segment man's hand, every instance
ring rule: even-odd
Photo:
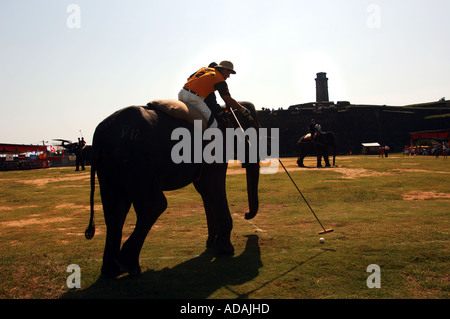
[[[242,108],[240,110],[243,115],[247,116],[251,116],[251,115],[250,111],[246,108],[242,106]]]
[[[242,109],[241,107],[240,111],[249,121],[253,122],[254,120],[252,116],[251,117],[251,112],[246,108],[242,106]]]
[[[228,95],[224,96],[221,96],[227,106],[235,110],[238,110],[251,121],[254,121],[249,110],[240,104],[235,100]]]

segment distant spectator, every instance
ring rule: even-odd
[[[80,164],[82,170],[85,170],[83,154],[83,149],[86,143],[85,142],[83,137],[80,141],[80,138],[78,138],[78,143],[76,149],[76,170],[74,171],[79,171]]]

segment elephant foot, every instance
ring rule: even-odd
[[[216,241],[213,247],[214,251],[219,254],[224,255],[233,255],[234,253],[234,248],[232,244],[230,242],[226,243],[220,243],[217,241]]]
[[[234,248],[229,239],[226,240],[218,238],[217,235],[210,235],[207,240],[206,242],[206,246],[207,250],[209,250],[217,254],[226,255],[233,255],[234,253]]]
[[[326,167],[331,167],[331,165],[330,164],[326,164],[325,168]]]
[[[102,277],[107,278],[115,278],[123,273],[123,272],[121,269],[121,268],[117,262],[113,262],[109,263],[103,263],[101,270],[101,273]]]
[[[305,167],[302,161],[298,160],[297,159],[297,163],[298,167]]]
[[[321,165],[317,165],[317,168],[323,168],[323,166]]]
[[[206,248],[209,249],[213,248],[214,244],[215,244],[216,238],[215,236],[209,236],[206,242]]]
[[[139,265],[123,262],[125,261],[116,261],[113,263],[103,264],[101,271],[101,273],[102,277],[109,278],[115,278],[123,274],[128,274],[131,276],[137,276],[141,274],[141,269]]]
[[[127,273],[131,276],[137,276],[141,274],[141,268],[138,262],[131,262],[127,260],[119,260],[118,262],[119,268],[120,266],[121,273]]]

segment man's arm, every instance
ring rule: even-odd
[[[221,95],[222,98],[226,104],[228,106],[245,114],[248,112],[249,113],[248,109],[247,109],[240,104],[229,95]]]

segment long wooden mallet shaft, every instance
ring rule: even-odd
[[[317,216],[304,196],[289,173],[280,159],[278,157],[279,162],[287,174],[298,191],[313,214],[320,225],[323,229],[324,230],[318,233],[321,234],[327,233],[331,232],[335,230],[331,228],[329,229],[325,229],[325,228],[322,224]]]

